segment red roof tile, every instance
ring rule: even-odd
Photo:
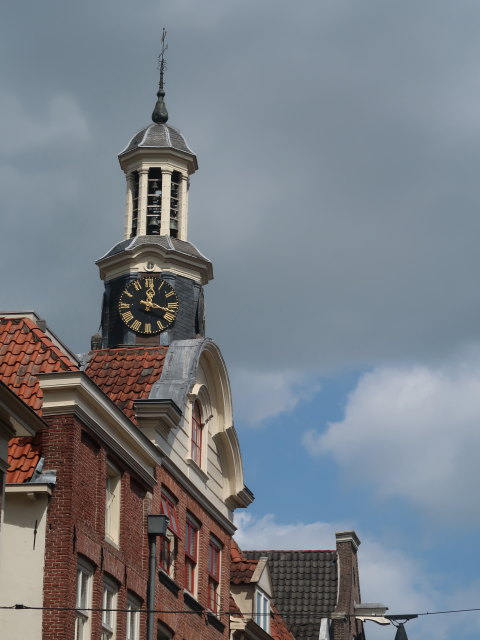
[[[40,433],[32,437],[17,437],[10,439],[8,451],[8,468],[6,478],[6,483],[22,483],[30,480],[41,458],[41,446]]]
[[[249,583],[257,566],[257,560],[247,560],[243,555],[236,543],[232,540],[231,551],[231,583],[236,584],[242,584]]]
[[[160,378],[168,347],[154,347],[125,348],[117,349],[103,349],[90,352],[89,359],[86,369],[87,374],[131,420],[135,422],[135,417],[133,405],[135,400],[148,398],[151,389],[154,383]]]
[[[271,614],[272,612],[270,623],[270,634],[274,640],[296,640],[292,634],[289,630],[283,618],[278,611],[275,605],[271,604]]]
[[[55,345],[45,333],[29,318],[14,318],[0,317],[0,379],[9,387],[33,409],[41,415],[42,395],[36,374],[73,370],[78,368],[76,364]]]

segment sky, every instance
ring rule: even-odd
[[[480,527],[478,500],[480,435],[480,251],[480,179],[480,3],[471,0],[211,0],[22,1],[0,6],[0,262],[3,272],[0,307],[5,310],[35,309],[74,352],[85,352],[99,326],[102,289],[95,261],[123,237],[125,182],[116,157],[137,131],[149,122],[158,81],[156,65],[162,27],[168,30],[166,100],[172,126],[179,127],[199,159],[199,172],[191,178],[189,239],[213,261],[215,278],[207,288],[207,333],[219,343],[231,374],[236,425],[242,448],[246,481],[257,497],[251,508],[237,516],[239,542],[246,548],[334,548],[335,531],[355,529],[362,542],[359,552],[362,601],[387,604],[390,613],[418,613],[480,607],[477,540]],[[408,639],[472,640],[480,635],[480,612],[419,617],[407,624]],[[394,639],[395,630],[367,623],[368,639]]]

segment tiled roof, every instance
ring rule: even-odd
[[[0,317],[0,379],[10,388],[29,406],[41,415],[42,396],[37,377],[38,373],[50,373],[77,369],[77,365],[66,356],[33,321],[28,318],[12,318]]]
[[[249,559],[245,558],[239,548],[234,541],[232,541],[231,550],[231,575],[230,579],[232,584],[244,584],[249,583],[257,566],[257,560]]]
[[[148,398],[152,386],[160,377],[168,347],[153,347],[126,348],[114,349],[103,349],[90,352],[86,369],[86,373],[110,398],[129,418],[135,421],[134,406],[134,400]]]
[[[293,635],[289,630],[285,622],[284,618],[280,615],[278,610],[276,606],[272,604],[271,609],[272,614],[270,622],[270,634],[274,640],[296,640]]]
[[[41,456],[40,433],[32,437],[17,437],[10,439],[8,450],[8,468],[6,478],[6,483],[22,483],[30,480],[40,460]]]
[[[321,617],[330,617],[335,608],[337,596],[337,556],[336,551],[326,551],[314,550],[312,551],[243,551],[244,556],[253,560],[268,556],[268,563],[273,584],[275,603],[296,640],[318,640]]]

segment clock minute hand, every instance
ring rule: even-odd
[[[165,311],[169,311],[169,309],[165,307],[159,305],[155,303],[150,300],[146,301],[145,300],[141,300],[140,302],[141,304],[145,304],[148,308],[148,310],[152,307],[156,309],[164,310]]]

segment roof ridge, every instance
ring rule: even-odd
[[[296,553],[313,552],[317,553],[318,552],[336,552],[336,549],[278,549],[260,550],[246,549],[241,550],[246,553],[276,553],[274,552],[283,553]]]

